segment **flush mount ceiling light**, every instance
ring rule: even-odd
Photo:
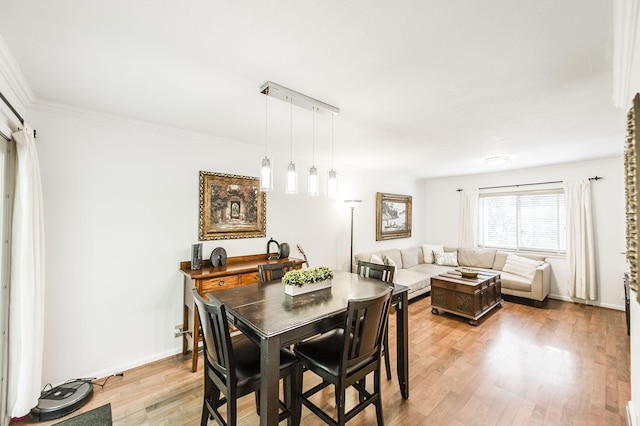
[[[488,157],[484,159],[485,163],[488,165],[496,165],[503,164],[510,160],[508,156],[495,156],[493,157]]]

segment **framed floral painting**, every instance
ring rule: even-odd
[[[199,176],[199,240],[209,240],[266,237],[266,194],[260,190],[258,178],[228,174],[200,171]]]

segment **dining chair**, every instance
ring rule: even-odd
[[[258,265],[258,272],[259,276],[260,284],[263,284],[278,280],[279,280],[283,277],[285,273],[296,268],[295,261],[288,261],[284,262],[262,264]]]
[[[388,289],[379,295],[368,298],[349,300],[344,328],[339,328],[302,342],[296,343],[294,350],[302,365],[322,378],[322,382],[300,395],[300,402],[329,425],[343,425],[371,404],[376,406],[377,425],[384,425],[381,396],[380,373],[381,348],[388,321],[388,313],[392,289]],[[337,421],[310,400],[311,396],[330,385],[335,386]],[[345,394],[348,387],[354,387],[358,393],[358,404],[347,412],[345,404]],[[372,372],[374,376],[373,393],[366,390],[366,377]]]
[[[361,276],[377,279],[385,282],[392,283],[393,281],[395,271],[395,267],[391,265],[380,264],[359,260],[357,264],[357,269],[356,273]]]
[[[357,264],[357,274],[361,276],[377,279],[389,283],[393,283],[393,280],[395,271],[395,267],[391,265],[385,265],[363,261],[359,260]],[[385,333],[382,352],[383,351],[384,356],[386,373],[387,380],[391,380],[391,374],[390,357],[388,349],[388,333]]]
[[[204,346],[204,397],[201,421],[201,426],[207,425],[209,419],[215,419],[221,425],[235,426],[237,421],[237,399],[255,391],[256,409],[259,415],[260,364],[261,360],[260,347],[241,334],[231,338],[224,304],[213,297],[208,301],[201,297],[194,287],[193,294],[199,317]],[[300,424],[301,408],[298,395],[301,391],[301,373],[299,361],[291,351],[283,348],[280,353],[280,379],[284,379],[284,402],[279,401],[280,411],[279,422],[288,419],[288,424],[296,426]],[[226,420],[218,410],[226,403]]]

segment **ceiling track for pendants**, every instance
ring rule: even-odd
[[[260,92],[264,94],[287,102],[292,102],[294,105],[319,113],[332,116],[340,112],[339,108],[338,108],[326,103],[270,81],[268,81],[260,87]]]

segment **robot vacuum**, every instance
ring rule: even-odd
[[[47,391],[43,391],[38,401],[38,405],[30,411],[30,419],[33,421],[46,421],[65,416],[75,411],[80,408],[89,401],[93,393],[93,384],[91,380],[85,379],[75,379]]]

